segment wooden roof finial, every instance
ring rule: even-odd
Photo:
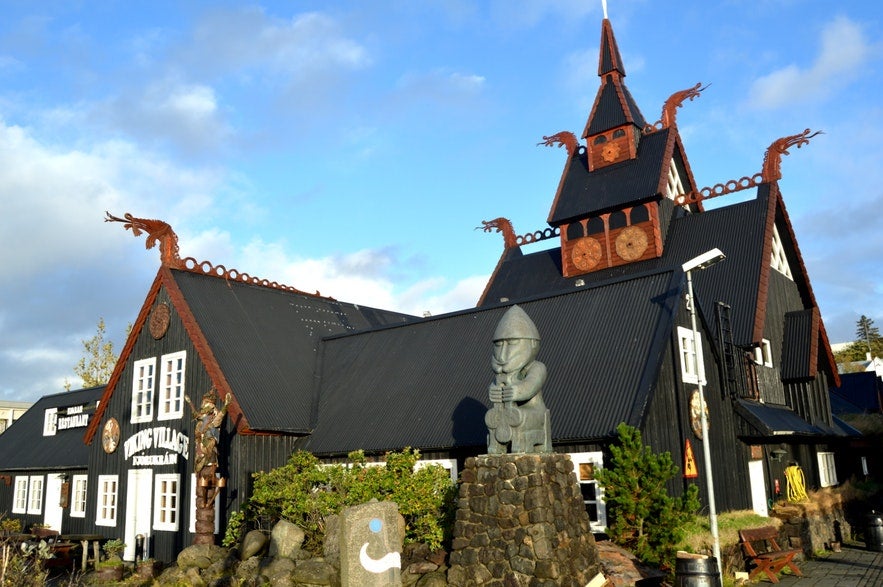
[[[495,229],[499,233],[503,233],[504,239],[504,247],[508,249],[517,246],[517,239],[512,225],[510,221],[503,217],[499,217],[490,221],[482,221],[482,226],[475,229],[481,229],[485,232],[490,232]]]
[[[704,90],[708,88],[708,85],[702,87],[702,83],[700,82],[693,87],[678,91],[672,94],[665,102],[662,111],[660,123],[661,128],[666,128],[676,126],[676,112],[677,108],[682,107],[684,102],[689,99],[691,101],[698,97]]]
[[[820,131],[810,134],[811,130],[807,128],[801,133],[780,138],[773,142],[766,151],[761,174],[764,182],[769,182],[776,181],[781,178],[781,172],[780,168],[782,155],[789,155],[789,148],[796,145],[798,149],[809,143],[809,139],[823,133]]]
[[[144,230],[148,235],[145,244],[145,249],[152,249],[159,241],[162,264],[173,268],[184,268],[184,264],[179,255],[178,239],[176,234],[168,223],[160,220],[137,218],[129,213],[125,213],[123,218],[115,217],[106,211],[105,222],[119,222],[124,223],[124,228],[132,230],[133,236],[138,237]]]

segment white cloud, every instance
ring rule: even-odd
[[[749,93],[752,106],[759,109],[775,109],[799,101],[824,100],[836,89],[842,88],[844,84],[852,80],[864,67],[864,62],[870,51],[864,32],[859,24],[845,17],[837,17],[822,32],[820,52],[810,66],[804,70],[795,64],[790,64],[758,79],[753,83]]]

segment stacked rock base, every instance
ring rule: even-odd
[[[463,472],[448,575],[448,584],[460,587],[482,586],[489,587],[554,586],[583,587],[600,571],[598,552],[570,458],[560,454],[507,454],[503,455],[485,455],[468,459]]]

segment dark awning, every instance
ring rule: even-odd
[[[751,431],[750,435],[763,437],[795,435],[806,436],[840,436],[844,434],[832,428],[819,426],[808,423],[789,407],[782,405],[777,405],[745,400],[737,400],[736,410]]]

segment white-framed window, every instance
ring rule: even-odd
[[[190,517],[189,526],[189,533],[196,533],[195,525],[196,519],[196,489],[197,483],[195,474],[191,474],[190,479],[190,493],[189,513]],[[214,534],[218,534],[220,529],[220,506],[219,508],[220,497],[222,492],[219,490],[215,496],[214,503],[215,518],[214,519]],[[220,474],[216,474],[216,478],[220,478]]]
[[[686,383],[698,384],[700,381],[704,385],[706,381],[702,348],[702,334],[697,332],[697,338],[694,345],[693,330],[682,327],[678,327],[679,352],[680,356],[682,380]],[[696,369],[696,359],[698,359],[698,377]]]
[[[179,521],[180,481],[180,474],[157,474],[155,478],[154,501],[154,510],[153,529],[160,530],[178,531]]]
[[[12,509],[12,513],[18,513],[22,514],[27,513],[29,478],[26,476],[16,476]]]
[[[57,429],[57,408],[49,408],[44,411],[44,419],[43,436],[55,436]]]
[[[592,531],[604,531],[607,525],[606,510],[606,505],[604,501],[604,492],[601,486],[595,479],[595,472],[603,467],[603,452],[596,452],[570,453],[571,458],[587,512],[589,515]]]
[[[97,502],[96,513],[96,525],[105,526],[116,526],[116,521],[118,494],[118,475],[99,475],[98,480]]]
[[[670,162],[666,188],[666,197],[673,200],[679,195],[686,193],[674,159],[673,157]]]
[[[435,465],[440,466],[447,470],[452,481],[456,483],[458,476],[458,469],[456,459],[429,459],[425,460],[419,460],[416,462],[414,467],[415,471],[430,466]]]
[[[820,487],[826,487],[833,486],[838,483],[837,478],[835,461],[833,452],[818,452],[817,454],[820,477]]]
[[[43,497],[44,476],[30,476],[29,481],[27,514],[42,514]]]
[[[774,224],[773,231],[773,237],[771,251],[771,267],[788,278],[793,280],[792,274],[777,227]]]
[[[84,518],[86,510],[87,489],[88,475],[73,475],[71,482],[71,505],[70,516],[75,517]]]
[[[148,422],[152,420],[153,412],[153,399],[155,380],[156,358],[151,358],[139,360],[134,362],[134,374],[132,391],[131,418],[131,423]]]
[[[770,341],[766,339],[762,339],[760,346],[754,348],[754,363],[768,367],[772,367],[773,363],[771,347]]]
[[[185,380],[186,350],[161,356],[160,360],[159,401],[157,416],[157,420],[163,420],[178,419],[182,417],[185,391]]]

